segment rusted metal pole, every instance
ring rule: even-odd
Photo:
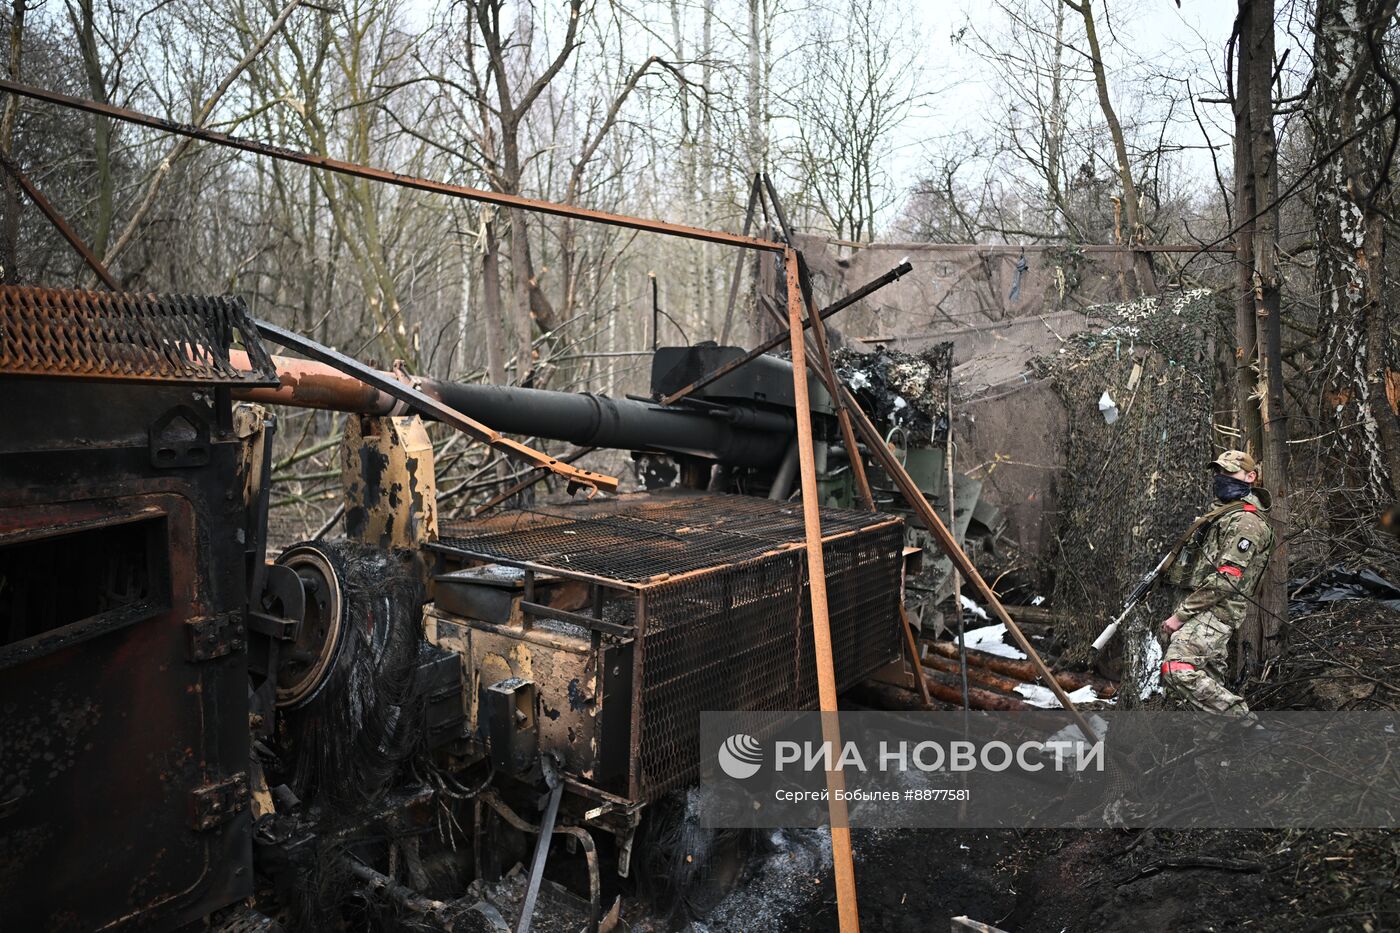
[[[0,80],[0,89],[26,97],[194,139],[346,175],[500,206],[749,249],[782,253],[784,245],[778,242],[650,219],[612,213],[441,182],[250,140],[83,98],[74,97],[12,81]]]
[[[879,433],[842,385],[839,390],[848,396],[855,426],[887,474],[894,482],[923,525],[932,533],[943,551],[1005,627],[1035,667],[1038,674],[1055,695],[1063,707],[1075,720],[1086,740],[1095,741],[1098,735],[1081,712],[1077,710],[1029,641],[1007,612],[994,591],[981,575],[904,468],[885,445]]]
[[[549,472],[543,469],[537,468],[505,489],[500,491],[486,502],[476,507],[471,514],[470,518],[477,518],[494,507],[529,488],[548,476]],[[560,463],[572,463],[597,449],[593,447],[585,447],[559,457]]]
[[[342,371],[323,363],[274,355],[272,359],[281,385],[277,388],[237,388],[232,394],[239,400],[295,407],[347,412],[382,416],[407,411],[395,398]],[[230,350],[230,363],[239,369],[250,370],[254,367],[243,350]]]
[[[900,462],[887,447],[883,438],[843,383],[826,384],[825,374],[814,367],[814,372],[823,383],[834,400],[838,399],[848,407],[855,428],[871,453],[894,482],[920,522],[932,533],[940,548],[966,580],[971,583],[984,603],[989,606],[1036,668],[1038,673],[1079,727],[1086,740],[1094,741],[1098,734],[1075,707],[1020,628],[1009,615],[993,590],[981,575]],[[794,381],[805,362],[805,352],[799,355],[797,343],[805,344],[794,327],[793,338]]]
[[[824,740],[834,756],[839,753],[841,743],[838,716],[838,704],[828,609],[816,469],[802,325],[803,303],[799,279],[798,254],[789,247],[785,252],[788,317],[793,357],[793,379],[808,576],[819,698]],[[842,933],[855,933],[859,928],[851,839],[845,800],[838,799],[845,783],[839,769],[827,773],[828,799],[839,926]]]
[[[789,340],[789,335],[784,331],[763,342],[745,355],[719,367],[688,385],[661,399],[662,404],[673,404],[718,379],[734,371]],[[898,266],[821,310],[818,317],[823,320],[843,310],[898,279],[912,270],[912,265],[906,261]],[[803,322],[804,329],[812,327],[812,318]]]
[[[121,292],[122,289],[102,262],[72,228],[63,216],[37,188],[8,153],[0,147],[0,162],[16,181],[24,192],[81,257],[108,289]]]
[[[923,675],[924,671],[912,625],[902,599],[899,606],[899,613],[907,651],[909,655],[917,686],[921,695],[925,709],[931,709],[932,705],[925,679]]]
[[[872,492],[860,453],[846,404],[840,395],[834,395],[833,399],[857,494],[864,508],[871,512],[877,511]],[[799,284],[802,288],[813,341],[820,370],[827,385],[838,385],[839,381],[832,362],[823,318],[816,310],[805,262],[799,252]],[[927,710],[932,706],[919,657],[912,625],[902,600],[899,605],[899,615],[911,666],[921,696]]]

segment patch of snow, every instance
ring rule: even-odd
[[[1144,660],[1144,675],[1139,691],[1139,698],[1146,699],[1163,691],[1160,681],[1160,667],[1163,656],[1163,649],[1158,639],[1150,633],[1144,636],[1142,648],[1142,656]]]
[[[1027,704],[1039,708],[1048,709],[1061,708],[1060,702],[1053,692],[1047,687],[1037,684],[1021,683],[1015,688],[1017,693],[1022,696]],[[1068,693],[1070,702],[1076,705],[1100,701],[1091,684],[1085,686]]]
[[[1046,744],[1056,741],[1081,742],[1085,740],[1082,732],[1077,724],[1071,723],[1058,731],[1045,740]],[[1091,712],[1088,717],[1089,725],[1096,734],[1096,739],[1101,739],[1106,736],[1109,726],[1107,720]]]
[[[1006,633],[1005,624],[997,624],[972,630],[965,633],[966,647],[970,650],[976,650],[1006,658],[1017,659],[1025,659],[1026,655],[1017,647],[1005,643],[1003,639]]]
[[[971,613],[984,620],[988,620],[989,618],[985,610],[968,597],[964,595],[960,595],[960,603],[963,609]]]

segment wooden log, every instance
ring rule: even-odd
[[[1037,681],[1037,671],[1028,661],[1005,658],[969,649],[967,655],[970,667],[977,666],[1024,682],[1033,683]],[[1106,698],[1116,694],[1116,688],[1111,682],[1087,673],[1057,671],[1052,673],[1061,688],[1072,691],[1087,686],[1092,686],[1099,697]],[[945,658],[958,659],[957,645],[947,641],[928,641],[929,651]]]
[[[971,709],[997,711],[1027,711],[1030,707],[1020,699],[976,687],[968,687],[968,704]],[[961,709],[962,703],[961,684],[953,677],[947,674],[925,670],[925,678],[930,694],[933,698],[954,704]]]
[[[1021,606],[1007,605],[1005,610],[1019,623],[1030,623],[1052,627],[1066,621],[1066,617],[1060,613],[1043,607],[1025,605]],[[1023,625],[1023,630],[1027,627]]]
[[[1016,688],[1025,682],[1000,675],[988,669],[969,664],[968,669],[968,678],[970,683],[1012,696],[1017,696]],[[924,660],[924,666],[926,671],[939,671],[960,676],[960,664],[955,660],[934,654]]]

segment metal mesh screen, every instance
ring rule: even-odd
[[[648,800],[698,779],[698,717],[702,710],[804,710],[818,705],[801,507],[752,497],[674,491],[547,507],[445,525],[436,547],[455,554],[616,581],[617,588],[635,593],[642,612],[640,717],[632,724],[635,756],[632,762],[639,798]],[[838,690],[849,687],[900,655],[898,608],[904,524],[890,515],[835,509],[821,510],[830,622]]]
[[[698,780],[699,713],[704,710],[803,710],[817,707],[814,646],[804,550],[795,550],[655,587],[647,592],[641,718],[634,728],[640,728],[639,789],[644,800]],[[898,605],[902,526],[893,523],[825,542],[829,614],[838,691],[846,689],[899,656]]]
[[[444,523],[439,539],[440,546],[487,559],[523,562],[630,583],[644,583],[662,576],[693,572],[750,559],[773,550],[804,542],[802,507],[753,497],[666,492],[505,512],[469,521]],[[892,520],[888,516],[843,510],[823,510],[822,527],[825,538]]]
[[[165,296],[7,286],[0,287],[0,374],[206,385],[277,386],[276,370],[257,337],[241,299],[225,297]],[[238,337],[254,366],[251,372],[231,366],[228,351]]]

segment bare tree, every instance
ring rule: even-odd
[[[809,205],[836,237],[858,241],[873,240],[879,214],[894,203],[887,172],[892,133],[919,100],[917,56],[906,24],[896,23],[861,0],[849,0],[826,15],[808,14],[816,26],[801,55],[805,67],[792,99],[797,138],[792,166],[802,203]]]
[[[1068,0],[1063,0],[1066,6],[1081,15],[1084,27],[1089,59],[1100,105],[1112,143],[1121,190],[1124,215],[1130,232],[1128,241],[1135,244],[1145,241],[1147,231],[1142,214],[1142,202],[1127,149],[1126,137],[1110,96],[1106,71],[1091,0],[1082,0],[1078,3]],[[1135,265],[1139,288],[1143,293],[1152,294],[1158,291],[1148,254],[1138,253]]]

